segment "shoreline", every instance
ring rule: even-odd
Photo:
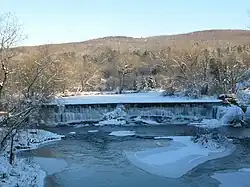
[[[28,158],[23,158],[18,156],[18,153],[29,150],[33,150],[45,145],[56,141],[60,141],[64,136],[46,130],[38,129],[28,129],[27,131],[23,131],[19,133],[18,141],[14,143],[14,147],[22,145],[25,148],[22,148],[15,150],[15,157],[14,164],[10,165],[9,163],[7,151],[4,151],[0,156],[1,165],[0,168],[0,186],[12,187],[16,186],[25,187],[29,186],[44,187],[47,174],[41,167],[41,166],[37,164],[33,161]],[[26,140],[28,135],[31,141],[31,142]]]

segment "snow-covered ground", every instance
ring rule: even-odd
[[[236,171],[231,171],[217,172],[212,175],[212,177],[219,181],[221,184],[218,186],[223,187],[249,187],[250,185],[250,177],[249,179],[250,173],[250,168],[243,168]]]
[[[151,148],[146,150],[134,152],[129,152],[125,151],[125,154],[130,162],[142,169],[150,173],[166,177],[173,178],[177,178],[182,176],[192,169],[200,164],[210,160],[223,157],[231,154],[234,148],[222,147],[224,146],[218,147],[205,147],[198,143],[195,143],[192,141],[190,136],[176,136],[172,137],[167,137],[174,139],[168,142],[166,145],[158,148]]]
[[[121,103],[119,104],[140,103],[217,103],[221,102],[221,100],[208,98],[207,97],[199,99],[194,99],[187,97],[178,97],[162,96],[162,92],[152,91],[150,92],[140,93],[118,94],[111,94],[89,95],[76,96],[64,97],[59,97],[50,103],[53,104],[59,104],[63,105],[78,104],[116,104]]]
[[[61,140],[61,139],[63,136],[61,135],[40,129],[27,129],[29,130],[22,131],[18,133],[17,134],[15,137],[14,147],[19,147],[19,150],[35,149],[42,145],[50,142]]]
[[[32,186],[37,187],[43,187],[46,174],[40,167],[32,161],[28,159],[16,157],[13,165],[9,165],[8,155],[5,151],[0,154],[0,186],[3,187],[17,187],[15,186],[24,187]],[[27,131],[22,131],[18,133],[15,137],[14,146],[16,152],[29,149],[34,149],[43,144],[61,139],[63,136],[57,134],[42,130],[25,130]],[[8,146],[7,149],[8,151]]]

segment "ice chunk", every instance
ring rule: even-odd
[[[135,132],[133,131],[114,131],[109,134],[109,135],[122,137],[125,136],[131,136],[135,135]]]
[[[124,120],[115,119],[112,119],[108,120],[101,121],[97,124],[95,124],[95,126],[99,126],[112,125],[125,125],[127,122]]]
[[[248,172],[250,172],[250,168],[241,168],[243,169],[239,169],[239,171]]]
[[[216,128],[220,128],[222,126],[226,126],[229,124],[225,124],[221,122],[223,121],[216,119],[204,119],[199,123],[192,123],[188,124],[191,125],[202,128],[207,128],[211,129]]]
[[[159,125],[160,123],[157,122],[150,119],[144,119],[140,117],[142,116],[139,116],[133,119],[135,120],[133,121],[140,122],[147,124],[155,125]]]
[[[88,133],[96,133],[100,130],[88,130]]]
[[[173,141],[169,141],[169,146],[165,147],[155,148],[151,148],[147,150],[143,151],[133,152],[129,152],[125,151],[125,154],[130,161],[135,165],[140,168],[150,173],[166,177],[173,178],[177,178],[182,176],[189,171],[200,164],[212,159],[223,157],[228,155],[234,150],[225,147],[221,147],[217,149],[212,149],[203,147],[199,144],[193,142],[189,136],[175,136],[173,137],[168,137],[173,139]]]

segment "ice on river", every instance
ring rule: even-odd
[[[221,100],[208,98],[194,99],[193,99],[186,97],[178,97],[166,96],[162,96],[162,92],[152,91],[150,92],[140,93],[118,94],[110,94],[90,95],[74,96],[57,98],[50,103],[53,104],[62,104],[66,105],[71,104],[108,104],[135,103],[186,103],[210,103],[212,102],[217,103],[221,102]]]
[[[51,175],[58,172],[63,171],[67,166],[68,165],[66,161],[62,159],[50,158],[39,157],[35,157],[34,156],[33,161],[40,166],[42,170],[43,170],[48,174],[46,175]]]
[[[217,180],[221,183],[219,186],[220,187],[249,187],[250,185],[250,177],[249,179],[250,172],[250,168],[243,168],[236,171],[232,171],[216,172],[212,177]]]
[[[229,155],[233,149],[228,149],[230,148],[223,147],[216,149],[206,148],[192,141],[190,136],[176,136],[172,137],[168,137],[174,139],[168,143],[166,147],[152,148],[143,151],[131,152],[125,151],[125,154],[130,162],[133,164],[149,173],[171,178],[178,178],[182,176],[195,167],[209,160],[215,159]]]
[[[112,132],[108,135],[121,137],[126,136],[131,136],[135,135],[135,132],[133,131],[114,131]]]
[[[99,130],[88,130],[88,133],[95,133],[99,132]]]

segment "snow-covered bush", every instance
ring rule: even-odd
[[[249,123],[250,121],[250,106],[248,106],[245,113],[245,121]]]
[[[240,107],[233,105],[229,106],[226,107],[222,106],[218,107],[217,119],[220,119],[223,124],[231,124],[235,122],[240,122],[244,120],[244,117],[245,115],[243,111]]]
[[[236,94],[237,99],[240,104],[245,104],[243,105],[250,104],[250,91],[248,90],[239,90]]]
[[[215,132],[213,133],[209,133],[209,132],[205,134],[198,134],[191,139],[196,143],[198,143],[202,146],[206,148],[213,149],[217,149],[225,145],[229,140],[223,134]]]

